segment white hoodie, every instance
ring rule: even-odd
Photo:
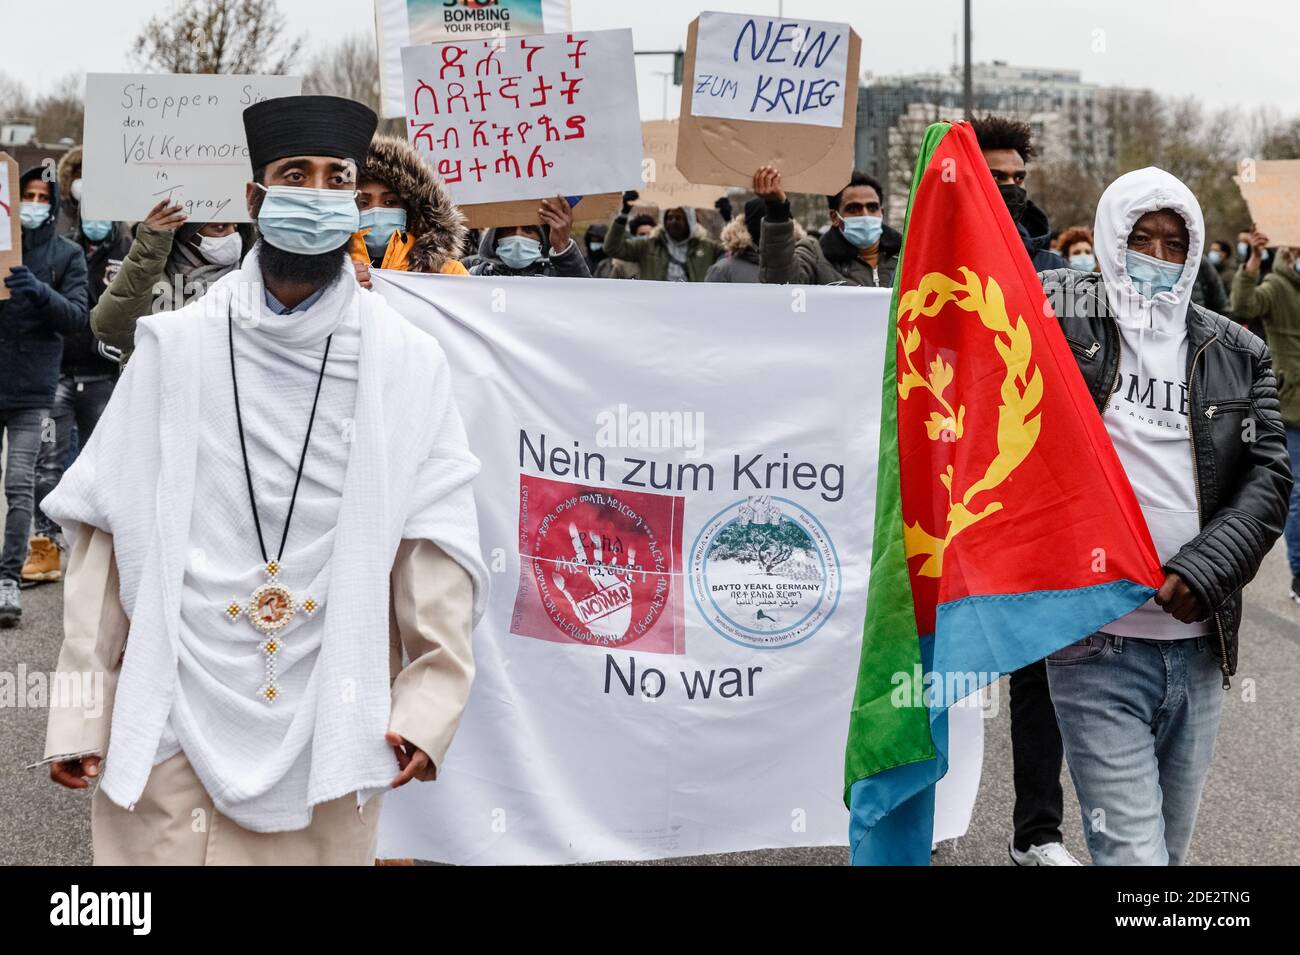
[[[1108,302],[1117,320],[1121,342],[1119,383],[1104,409],[1103,420],[1135,492],[1161,560],[1166,562],[1200,531],[1188,415],[1187,372],[1187,311],[1204,244],[1203,216],[1196,198],[1181,181],[1161,169],[1149,167],[1123,175],[1109,186],[1099,201],[1094,230],[1094,248],[1105,284]],[[1190,238],[1185,267],[1174,289],[1146,297],[1133,286],[1126,267],[1127,242],[1134,225],[1144,213],[1167,208],[1183,216]],[[1107,633],[1149,639],[1183,639],[1209,633],[1209,621],[1185,625],[1150,601],[1104,628]]]

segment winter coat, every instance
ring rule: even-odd
[[[358,181],[380,181],[399,195],[407,212],[406,230],[394,232],[382,256],[373,258],[364,241],[368,228],[355,233],[348,252],[354,260],[379,268],[425,273],[469,274],[459,261],[467,233],[464,217],[454,203],[442,182],[416,150],[403,140],[394,137],[376,136],[372,141]]]
[[[120,269],[132,245],[132,237],[126,223],[115,222],[110,233],[101,241],[92,243],[82,234],[79,216],[74,237],[87,257],[89,306],[93,309]],[[61,369],[62,375],[76,377],[115,376],[119,369],[121,352],[97,339],[88,322],[82,330],[74,334],[64,336],[64,348]]]
[[[548,231],[543,228],[541,241],[543,254],[540,259],[525,269],[517,270],[507,265],[496,256],[495,243],[497,229],[493,227],[484,231],[480,240],[478,259],[469,271],[471,275],[497,277],[530,276],[563,277],[592,277],[585,258],[576,242],[572,238],[567,248],[555,254],[550,248]]]
[[[667,281],[669,261],[667,239],[662,223],[648,236],[636,237],[627,234],[627,216],[620,213],[611,223],[605,237],[604,251],[609,256],[636,263],[639,267],[639,278],[647,280]],[[711,238],[706,230],[697,224],[687,241],[687,255],[685,267],[688,281],[696,282],[705,281],[709,269],[723,252],[721,244]]]
[[[197,230],[198,225],[188,224],[175,232],[156,230],[142,223],[137,228],[129,253],[90,314],[91,328],[101,342],[121,352],[124,366],[134,348],[136,322],[142,316],[163,310],[176,310],[205,293],[208,286],[239,266],[238,262],[230,266],[213,265],[205,261],[183,237]],[[251,228],[240,226],[245,255],[251,245]]]
[[[1281,264],[1261,280],[1241,267],[1233,278],[1231,305],[1233,316],[1240,320],[1262,319],[1277,379],[1282,418],[1289,427],[1300,430],[1300,277],[1292,265]]]
[[[705,282],[756,283],[760,281],[759,255],[743,218],[737,217],[727,224],[721,233],[720,240],[726,254],[715,262],[706,275]]]
[[[831,227],[818,239],[806,235],[790,217],[786,206],[774,216],[770,205],[768,215],[763,221],[760,240],[761,281],[768,284],[825,285],[842,284],[870,287],[890,287],[893,283],[902,241],[900,233],[885,225],[878,243],[877,264],[874,269],[860,255],[860,250],[845,239],[839,228]]]
[[[56,233],[60,194],[57,182],[51,182],[51,211],[45,222],[35,229],[21,229],[22,264],[39,280],[48,286],[48,300],[39,304],[25,296],[15,295],[0,301],[0,411],[48,409],[52,403],[59,375],[63,348],[62,335],[74,335],[86,327],[88,319],[88,285],[85,255],[76,243]],[[22,186],[43,173],[42,165],[27,170],[20,179]]]

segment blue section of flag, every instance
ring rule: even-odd
[[[854,865],[924,865],[929,864],[933,826],[935,785],[948,769],[947,708],[1000,675],[1014,671],[1090,634],[1148,601],[1154,589],[1127,581],[1115,581],[1084,588],[1009,595],[972,596],[937,606],[936,635],[921,637],[920,646],[927,691],[920,705],[927,705],[936,757],[893,768],[855,782],[850,791],[850,853]]]

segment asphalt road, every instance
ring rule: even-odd
[[[1240,669],[1226,703],[1213,766],[1205,792],[1190,861],[1195,864],[1300,864],[1300,737],[1296,719],[1300,708],[1300,607],[1287,599],[1288,574],[1280,542],[1248,591]],[[88,793],[67,791],[51,783],[44,771],[22,768],[42,756],[46,711],[27,708],[0,708],[0,864],[86,864],[91,861]],[[946,865],[1009,865],[1006,847],[1013,797],[1005,685],[1003,680],[1000,705],[987,722],[984,765],[979,799],[968,835],[940,847],[934,862]],[[0,631],[0,673],[50,671],[55,667],[61,634],[62,585],[50,584],[23,591],[24,623],[21,629]],[[843,865],[848,853],[842,846],[753,852],[666,860],[666,864],[717,865]],[[1073,789],[1066,773],[1066,845],[1082,860],[1087,858]]]

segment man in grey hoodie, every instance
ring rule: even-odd
[[[1183,183],[1165,171],[1148,167],[1122,176],[1108,187],[1098,205],[1093,241],[1101,274],[1059,270],[1041,273],[1045,290],[1128,476],[1167,576],[1152,600],[1096,633],[1047,657],[1047,672],[1068,763],[1078,794],[1088,848],[1096,864],[1180,864],[1185,861],[1217,734],[1223,698],[1236,667],[1243,588],[1280,534],[1292,484],[1269,349],[1240,325],[1191,301],[1205,240],[1200,204]]]

